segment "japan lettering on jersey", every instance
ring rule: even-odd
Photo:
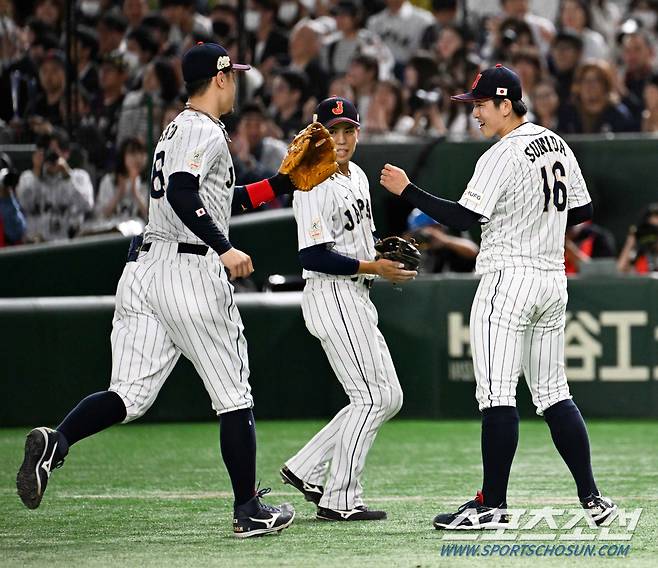
[[[233,165],[227,142],[227,136],[221,123],[198,111],[187,109],[182,112],[166,127],[159,140],[155,150],[152,169],[149,208],[149,217],[144,237],[145,241],[157,240],[203,244],[183,223],[170,206],[166,198],[166,193],[169,176],[177,172],[187,172],[199,178],[199,193],[206,210],[220,230],[227,236],[235,178]],[[199,210],[197,214],[202,215],[205,211]]]
[[[371,206],[368,180],[362,169],[351,161],[349,167],[350,177],[340,174],[334,175],[310,191],[294,193],[293,208],[298,230],[299,250],[320,244],[328,244],[337,253],[361,260],[371,260],[375,259],[374,239],[372,234],[375,229]],[[322,273],[303,270],[303,278],[332,278],[333,276]]]
[[[564,270],[564,245],[568,210],[591,202],[580,168],[572,151],[560,137],[546,128],[526,122],[498,141],[477,162],[474,173],[459,202],[464,207],[481,215],[480,222],[483,223],[481,248],[476,263],[476,273],[483,274],[507,268],[526,267],[544,270]]]

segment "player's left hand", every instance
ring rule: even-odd
[[[399,196],[410,182],[406,173],[403,169],[387,163],[381,171],[380,182],[389,192]]]

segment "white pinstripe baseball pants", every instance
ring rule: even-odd
[[[127,262],[118,285],[111,337],[112,353],[112,375],[109,389],[120,395],[126,405],[128,422],[140,417],[149,409],[181,354],[185,355],[195,366],[211,399],[213,409],[219,414],[253,406],[253,402],[248,381],[249,373],[247,347],[240,315],[233,299],[233,287],[222,268],[218,255],[212,250],[204,256],[177,253],[177,243],[154,241],[149,251],[140,253],[137,262]]]
[[[324,493],[319,506],[339,510],[348,510],[363,504],[361,478],[368,452],[381,425],[396,414],[402,406],[403,395],[385,339],[377,327],[378,317],[376,309],[370,300],[368,289],[361,283],[345,279],[308,279],[303,293],[302,308],[307,328],[321,343],[333,370],[349,398],[349,403],[293,457],[285,465],[297,476],[310,483],[324,485]],[[327,467],[329,472],[324,483]]]
[[[571,398],[564,367],[564,339],[565,313],[568,295],[566,277],[564,272],[519,268],[483,274],[473,301],[470,318],[470,337],[476,381],[476,396],[480,410],[496,406],[515,406],[517,381],[522,372],[528,385],[538,414],[559,401]]]

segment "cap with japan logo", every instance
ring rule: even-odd
[[[463,94],[452,96],[450,100],[465,102],[485,101],[496,97],[507,98],[513,101],[521,100],[522,96],[521,82],[518,76],[515,72],[499,63],[493,67],[485,70],[478,74],[473,83],[469,92]]]
[[[345,98],[336,96],[332,96],[320,102],[316,108],[315,113],[317,121],[327,128],[341,122],[347,122],[359,128],[360,122],[359,114],[354,104],[349,100]]]
[[[182,59],[182,70],[185,83],[189,84],[213,77],[221,71],[225,72],[231,70],[245,71],[251,68],[249,65],[244,64],[232,63],[226,49],[218,44],[200,42],[185,53]]]

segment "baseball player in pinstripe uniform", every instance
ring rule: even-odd
[[[545,128],[526,121],[519,79],[514,72],[499,64],[478,74],[470,92],[452,98],[474,104],[473,114],[486,137],[501,137],[478,161],[474,173],[458,203],[435,197],[410,184],[404,170],[387,164],[380,175],[382,185],[442,223],[462,230],[482,223],[482,244],[475,269],[481,276],[470,314],[470,337],[476,381],[476,396],[482,415],[483,486],[475,499],[462,505],[456,513],[440,514],[433,520],[436,529],[456,529],[504,526],[510,520],[505,512],[509,475],[518,440],[518,417],[515,394],[519,376],[523,373],[539,415],[543,415],[550,429],[554,444],[574,477],[580,502],[597,524],[601,524],[616,508],[610,499],[601,496],[592,473],[588,435],[582,416],[571,397],[564,369],[564,334],[567,287],[564,265],[565,227],[590,219],[594,209],[574,153],[559,136]]]
[[[198,44],[184,55],[182,66],[190,103],[165,129],[155,149],[150,196],[149,221],[142,241],[134,242],[117,289],[111,344],[112,348],[112,371],[109,390],[89,395],[53,430],[43,427],[32,430],[27,436],[24,461],[17,475],[17,490],[26,507],[38,508],[52,470],[61,465],[70,445],[114,424],[136,420],[148,410],[181,354],[192,361],[204,384],[220,422],[220,447],[234,490],[234,534],[240,538],[280,531],[292,523],[295,511],[286,504],[279,507],[268,506],[259,500],[269,489],[255,492],[256,444],[246,340],[230,280],[249,275],[253,270],[250,256],[232,246],[228,239],[228,224],[232,210],[252,209],[282,193],[294,190],[289,178],[280,174],[252,185],[237,187],[226,135],[220,116],[232,111],[236,87],[235,71],[250,67],[231,63],[227,51],[217,44]]]
[[[363,489],[360,481],[368,452],[381,425],[401,409],[403,395],[386,342],[377,327],[378,314],[368,295],[374,278],[381,276],[393,282],[402,282],[415,277],[416,271],[403,270],[400,263],[383,259],[375,260],[374,237],[375,226],[372,214],[368,180],[360,167],[350,161],[358,141],[359,117],[354,105],[348,99],[333,97],[320,102],[316,110],[317,118],[330,132],[336,144],[339,172],[309,192],[295,192],[293,206],[298,228],[299,254],[306,282],[301,307],[307,328],[320,342],[337,377],[349,398],[349,403],[295,455],[288,460],[280,472],[284,483],[291,484],[317,505],[317,519],[340,521],[375,520],[386,518],[386,512],[367,509],[363,499]]]

